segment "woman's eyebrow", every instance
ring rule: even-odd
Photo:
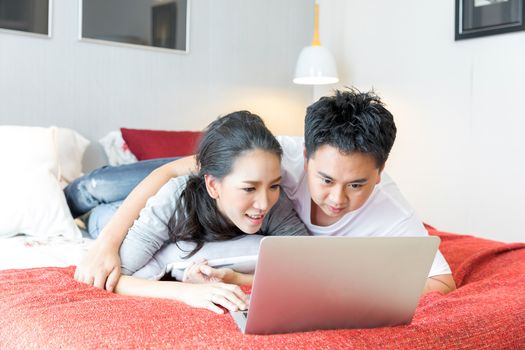
[[[259,184],[262,182],[260,181],[255,181],[245,180],[247,181],[243,181],[243,183],[254,185]],[[272,183],[274,183],[280,181],[282,178],[282,176],[280,176],[275,179],[270,181]]]

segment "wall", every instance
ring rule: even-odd
[[[247,109],[260,114],[275,133],[290,134],[301,134],[305,107],[312,101],[312,87],[295,86],[292,81],[295,62],[300,49],[310,41],[313,13],[312,3],[301,0],[289,0],[285,2],[277,0],[190,0],[190,54],[181,54],[97,44],[79,41],[79,1],[53,0],[52,39],[0,32],[0,124],[48,126],[52,124],[76,129],[92,140],[97,140],[110,131],[123,126],[137,128],[189,130],[200,130],[218,115],[241,109]],[[85,168],[90,169],[105,162],[100,146],[94,141],[85,156]]]
[[[365,91],[374,87],[394,114],[398,128],[398,135],[387,169],[424,220],[440,229],[463,233],[468,233],[504,241],[525,241],[521,219],[525,211],[525,188],[522,183],[525,166],[525,147],[522,134],[525,127],[525,109],[522,102],[525,95],[525,31],[454,42],[454,1],[433,1],[402,0],[393,2],[386,0],[367,1],[321,0],[321,42],[335,53],[342,80],[335,88],[351,84]],[[314,92],[315,99],[327,93],[331,87],[317,87]]]

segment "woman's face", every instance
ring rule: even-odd
[[[257,149],[244,153],[235,160],[230,173],[221,180],[216,179],[209,175],[206,176],[206,183],[209,194],[216,199],[217,206],[220,212],[242,231],[248,234],[255,234],[260,228],[266,215],[279,198],[281,177],[280,172],[280,158],[273,153],[263,150]]]

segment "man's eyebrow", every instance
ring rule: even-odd
[[[256,185],[261,183],[261,181],[253,181],[248,180],[244,181],[241,182],[252,185]],[[282,176],[280,176],[275,179],[269,182],[274,183],[280,181],[282,178]]]
[[[369,180],[366,178],[359,178],[361,179],[357,179],[347,182],[349,183],[362,184],[367,182]],[[322,177],[331,180],[335,180],[330,176],[320,171],[318,171],[318,174],[322,176]]]
[[[333,178],[327,174],[324,173],[320,171],[318,171],[318,174],[322,176],[323,178],[327,178],[328,179],[333,180]]]

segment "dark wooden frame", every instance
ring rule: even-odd
[[[486,6],[478,7],[474,6],[474,0],[455,0],[455,40],[460,40],[505,33],[525,30],[525,11],[524,0],[511,0]],[[475,28],[465,28],[464,23],[464,18],[470,14],[473,17],[487,17],[491,16],[493,11],[498,9],[500,13],[509,17],[515,16],[519,18],[511,22],[492,23],[488,26],[481,23]],[[513,6],[519,7],[518,11],[512,11]]]

